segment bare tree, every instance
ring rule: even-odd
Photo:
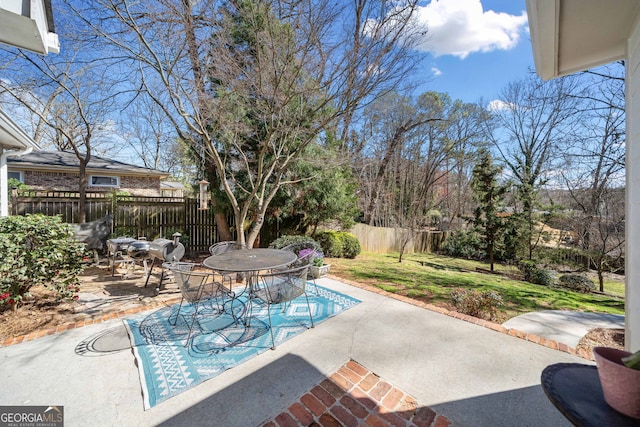
[[[33,130],[34,139],[44,145],[51,145],[61,150],[74,152],[79,162],[79,222],[85,222],[86,218],[85,210],[87,182],[86,168],[96,147],[102,145],[103,150],[107,148],[104,144],[114,144],[106,136],[105,127],[109,127],[108,118],[113,105],[112,83],[108,80],[105,67],[99,67],[92,57],[86,56],[86,47],[81,40],[68,38],[65,43],[65,48],[59,55],[43,57],[19,50],[4,50],[0,53],[4,59],[4,66],[0,68],[0,91],[12,98],[35,118]],[[67,34],[61,33],[61,37],[67,37]],[[61,13],[60,17],[69,17]],[[69,24],[60,28],[69,28]]]
[[[473,202],[473,195],[471,184],[473,169],[477,159],[477,150],[488,145],[488,134],[492,134],[493,116],[482,101],[475,103],[463,103],[457,99],[451,119],[448,133],[450,140],[457,141],[446,160],[445,195],[441,209],[444,218],[446,214],[446,227],[458,228],[462,227],[462,218],[470,214]]]
[[[124,143],[131,152],[136,154],[147,168],[169,170],[169,165],[167,165],[166,153],[174,151],[172,145],[177,144],[175,131],[158,105],[146,97],[140,96],[128,105],[119,122],[120,132]]]
[[[607,75],[589,73],[582,76],[583,89],[574,96],[582,101],[581,126],[570,135],[571,144],[564,154],[565,166],[561,170],[562,177],[572,199],[573,205],[581,213],[575,232],[579,236],[581,247],[587,250],[592,250],[592,230],[602,228],[591,224],[602,219],[602,210],[605,205],[605,199],[611,191],[624,186],[625,150],[625,119],[624,102],[625,94],[624,79],[619,78],[625,71],[620,67],[606,67]],[[596,236],[596,245],[601,245],[601,239]],[[620,213],[614,216],[620,217],[624,214]],[[605,217],[612,217],[611,212]],[[614,205],[608,207],[609,212]]]
[[[577,112],[577,100],[568,95],[574,91],[575,83],[574,78],[568,77],[544,82],[531,74],[527,79],[511,83],[501,92],[500,102],[492,104],[497,123],[497,127],[492,138],[494,145],[501,156],[516,186],[519,200],[522,204],[522,212],[526,225],[523,236],[528,248],[528,256],[530,260],[534,247],[536,194],[552,172],[554,164],[557,165],[558,153],[563,152],[562,143],[566,134],[574,123],[571,119]]]
[[[456,170],[458,162],[469,158],[464,152],[472,149],[481,141],[484,128],[481,124],[481,118],[487,114],[475,115],[483,109],[457,101],[452,101],[448,95],[434,92],[427,92],[414,99],[391,94],[372,103],[368,109],[361,139],[366,140],[358,163],[361,194],[366,223],[397,228],[400,244],[400,262],[405,251],[418,232],[431,226],[431,217],[438,216],[437,211],[449,197],[450,170]]]
[[[399,9],[396,2],[378,0],[356,1],[355,10],[334,2],[270,2],[230,1],[220,5],[212,1],[162,0],[151,4],[129,1],[101,0],[77,11],[100,37],[118,48],[131,60],[144,93],[161,107],[181,139],[190,143],[196,153],[203,153],[218,177],[215,182],[225,194],[234,214],[238,240],[252,246],[262,226],[267,208],[280,187],[292,184],[303,178],[289,176],[290,167],[307,145],[321,137],[326,127],[358,109],[365,102],[401,80],[402,75],[414,62],[403,60],[420,29],[410,25],[417,1]],[[379,13],[375,21],[368,20],[374,9]],[[150,89],[158,84],[164,89],[159,93]],[[359,41],[344,41],[352,36]],[[215,213],[220,225],[224,221]]]
[[[379,141],[379,147],[382,151],[380,160],[377,166],[377,171],[371,183],[368,205],[365,210],[365,222],[372,226],[375,218],[374,212],[379,201],[379,190],[392,157],[400,150],[404,148],[404,143],[408,139],[417,137],[416,133],[422,125],[432,121],[443,120],[442,118],[431,117],[430,114],[438,114],[432,111],[422,112],[417,110],[410,99],[401,97],[395,94],[390,94],[381,98],[372,106],[369,120],[371,136]]]

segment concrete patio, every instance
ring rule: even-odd
[[[120,318],[82,327],[0,348],[1,368],[4,386],[0,390],[0,400],[3,405],[64,405],[65,426],[107,425],[130,426],[172,425],[245,426],[263,425],[288,409],[306,393],[352,361],[414,399],[418,408],[428,408],[455,426],[561,426],[569,424],[545,396],[540,384],[540,372],[550,364],[564,362],[593,363],[580,357],[444,314],[427,309],[330,278],[322,278],[318,283],[360,299],[362,303],[278,346],[275,351],[268,351],[147,411],[143,409],[139,374]]]

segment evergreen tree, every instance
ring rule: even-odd
[[[481,150],[480,154],[480,158],[473,171],[472,187],[476,201],[478,204],[474,214],[474,225],[478,233],[483,236],[485,245],[484,248],[486,255],[489,260],[491,272],[494,270],[494,260],[496,248],[500,243],[504,222],[498,215],[499,207],[507,188],[507,187],[498,183],[498,176],[502,172],[502,168],[493,164],[493,160],[490,153],[485,150]]]

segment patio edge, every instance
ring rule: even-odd
[[[392,293],[373,286],[360,283],[329,274],[326,277],[339,281],[349,285],[404,302],[409,304],[490,329],[494,331],[527,341],[552,349],[580,357],[587,360],[594,361],[594,357],[592,353],[552,340],[533,334],[510,328],[506,328],[499,324],[433,305],[412,299],[408,297]],[[155,309],[179,302],[180,297],[174,299],[151,303],[147,305],[94,316],[74,322],[70,322],[51,328],[36,330],[24,335],[6,338],[0,345],[1,348],[73,329]]]
[[[33,331],[27,334],[14,337],[9,337],[0,343],[0,348],[2,348],[43,337],[90,325],[101,323],[107,321],[164,307],[176,303],[180,302],[180,297],[176,297],[168,300],[154,302],[138,307],[93,315],[83,319],[65,323],[52,327]]]
[[[506,328],[499,324],[483,319],[478,318],[419,301],[413,299],[405,296],[392,293],[373,286],[360,283],[332,275],[327,275],[326,277],[337,280],[349,285],[391,298],[422,308],[493,330],[494,331],[527,341],[555,350],[570,354],[591,361],[595,361],[593,354],[583,350],[579,350],[572,346],[539,336],[512,328]]]

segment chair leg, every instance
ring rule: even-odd
[[[184,301],[184,298],[182,298],[178,308],[173,326],[176,326],[179,315],[182,305]],[[169,319],[169,324],[170,322],[170,317]]]
[[[189,327],[189,331],[187,339],[185,343],[185,348],[188,348],[192,333],[194,324],[197,320],[198,305],[196,302],[194,305],[194,312],[192,316],[191,322]]]
[[[304,292],[305,297],[307,302],[308,310],[310,318],[311,324],[311,328],[314,328],[314,324],[312,316],[312,314],[311,310],[308,296],[306,292]]]
[[[271,349],[274,350],[276,349],[274,337],[272,324],[270,312],[271,312],[271,304],[269,304],[267,308],[268,313],[269,327],[270,332],[272,341],[272,345]]]

